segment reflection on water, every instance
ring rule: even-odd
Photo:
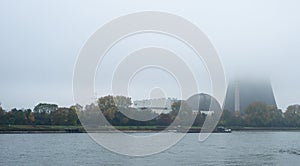
[[[85,134],[0,134],[0,165],[287,165],[297,165],[300,161],[300,145],[298,141],[300,137],[300,133],[296,132],[234,132],[230,134],[214,133],[204,142],[198,142],[198,134],[189,134],[175,146],[159,154],[145,157],[132,157],[115,154],[98,145],[94,142]]]

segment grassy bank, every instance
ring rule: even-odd
[[[71,132],[82,133],[86,132],[84,128],[81,126],[64,126],[44,125],[0,125],[0,133],[66,133]],[[100,126],[98,127],[89,129],[89,131],[102,132],[108,132],[113,131],[114,127],[115,128],[121,131],[128,132],[158,132],[163,130],[166,129],[166,126],[116,126],[112,127],[106,126]],[[197,127],[192,127],[192,130],[199,130],[199,132],[201,128]]]
[[[80,133],[84,133],[85,129],[81,126],[65,126],[43,125],[0,125],[0,133],[73,133],[71,132]],[[238,127],[234,126],[236,127],[228,127],[230,128],[234,131],[300,131],[300,127]],[[116,129],[126,132],[158,132],[163,130],[167,127],[165,126],[115,126]],[[103,126],[101,127],[94,128],[94,131],[99,131],[108,132],[114,130],[112,129],[114,128],[110,127]],[[189,132],[193,132],[195,133],[200,132],[201,128],[202,127],[194,127],[190,128]],[[180,132],[186,132],[186,128],[184,129],[185,128],[178,129],[180,128],[173,128],[176,130]]]
[[[84,130],[82,126],[61,126],[43,125],[0,125],[0,133],[7,133],[11,132],[13,133],[32,132],[58,132],[56,133],[63,132],[67,132],[68,129],[74,130],[72,129],[78,129],[78,131],[82,131],[83,132]]]
[[[234,126],[236,127],[229,127],[234,131],[300,131],[300,127],[238,127]]]

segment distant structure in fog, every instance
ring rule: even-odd
[[[247,107],[251,104],[255,102],[263,102],[267,104],[267,105],[271,105],[276,106],[276,103],[271,84],[269,80],[263,79],[253,79],[249,80],[245,79],[244,80],[240,79],[230,82],[229,82],[223,109],[226,110],[239,112],[243,113]]]
[[[159,114],[164,113],[168,113],[172,111],[171,107],[173,103],[177,101],[177,99],[165,98],[155,98],[153,99],[149,99],[139,100],[133,101],[133,107],[139,109],[150,109],[154,112]]]
[[[214,109],[218,104],[216,106],[216,103],[218,103],[216,99],[215,99],[209,95],[204,93],[199,93],[201,94],[196,94],[191,97],[186,101],[188,105],[192,110],[193,114],[197,115],[199,112],[208,115],[213,114],[215,110]]]

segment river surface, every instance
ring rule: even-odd
[[[10,165],[14,166],[21,165],[97,165],[111,165],[115,166],[120,165],[178,165],[300,165],[300,132],[233,132],[229,134],[221,133],[214,133],[204,142],[198,142],[198,134],[187,134],[179,143],[167,150],[158,154],[145,157],[132,157],[116,154],[96,144],[86,133],[70,134],[0,134],[0,166]]]

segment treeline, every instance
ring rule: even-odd
[[[71,108],[62,107],[58,107],[58,105],[54,104],[41,103],[36,106],[35,106],[33,110],[29,109],[17,109],[15,108],[9,111],[4,111],[0,106],[0,124],[5,125],[79,125],[80,123],[77,116],[75,106],[69,107]]]
[[[32,109],[17,109],[15,108],[9,111],[5,111],[0,106],[0,124],[3,125],[79,125],[88,123],[90,125],[106,125],[105,121],[115,126],[168,126],[172,123],[176,125],[186,126],[192,123],[193,126],[202,126],[207,115],[199,112],[195,114],[184,101],[178,101],[173,103],[171,112],[164,114],[158,114],[146,108],[141,110],[131,107],[132,103],[131,99],[129,97],[119,96],[107,96],[99,98],[96,102],[86,106],[74,105],[68,108],[59,106],[55,104],[40,103]],[[236,126],[245,127],[300,127],[300,109],[299,105],[295,105],[289,106],[285,112],[273,106],[269,106],[264,103],[257,102],[249,105],[247,109],[240,113],[224,110],[218,125],[230,127]],[[146,119],[152,116],[151,120],[135,120],[135,118],[128,118],[131,117],[135,117],[138,119]],[[105,117],[100,116],[100,110]],[[129,117],[124,115],[130,115]],[[80,118],[79,121],[78,114]]]
[[[282,110],[274,106],[270,106],[264,103],[258,102],[256,102],[249,105],[244,112],[241,113],[224,110],[221,118],[219,122],[219,125],[230,126],[253,127],[300,127],[300,109],[299,105],[293,105],[289,106],[285,112],[283,114]]]
[[[97,104],[93,103],[89,105],[87,105],[83,111],[79,111],[80,118],[82,123],[90,126],[105,125],[111,124],[115,126],[168,126],[174,122],[173,126],[174,125],[189,125],[192,119],[196,119],[193,121],[193,125],[201,127],[207,115],[201,113],[194,115],[192,110],[187,107],[184,101],[178,101],[172,104],[172,109],[170,113],[164,114],[158,114],[146,108],[141,110],[131,107],[132,103],[130,98],[122,96],[115,96],[117,97],[109,96],[105,96],[98,99]],[[179,111],[183,102],[185,107],[184,111]],[[104,117],[101,117],[99,114],[100,110],[103,113]],[[151,119],[148,117],[152,117],[151,120],[144,121],[140,119]],[[128,115],[134,118],[130,118],[124,115]],[[105,118],[109,122],[105,124]],[[138,119],[140,120],[134,120]]]

